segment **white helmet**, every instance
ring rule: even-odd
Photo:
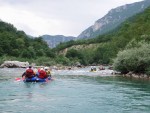
[[[45,70],[42,68],[40,68],[40,70]]]
[[[46,70],[50,69],[48,67],[44,67],[45,71]]]

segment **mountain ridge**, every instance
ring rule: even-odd
[[[58,44],[72,40],[76,40],[76,37],[71,36],[57,35],[47,35],[47,34],[40,37],[44,38],[42,39],[46,41],[50,48],[53,48],[57,46]]]
[[[101,18],[96,21],[95,21],[94,25],[92,25],[79,34],[80,35],[76,38],[79,39],[83,39],[92,38],[105,33],[111,31],[128,18],[134,15],[143,11],[149,6],[150,6],[150,1],[148,0],[144,0],[144,1],[132,3],[133,4],[126,4],[122,6],[120,6],[116,8],[111,9],[105,16]]]

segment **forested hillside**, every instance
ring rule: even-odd
[[[131,44],[131,42],[137,43],[143,40],[149,41],[150,39],[150,8],[148,8],[142,13],[140,13],[135,16],[130,18],[127,20],[116,29],[104,35],[101,35],[93,39],[86,40],[72,41],[65,43],[60,44],[57,48],[55,48],[56,51],[60,51],[66,48],[73,47],[71,46],[78,45],[83,45],[88,47],[89,44],[93,44],[94,43],[98,45],[98,47],[89,49],[83,48],[77,49],[73,48],[67,51],[66,56],[67,57],[70,59],[79,59],[82,63],[89,64],[106,64],[113,63],[113,59],[116,57],[118,52],[124,50],[128,44]],[[78,55],[76,54],[74,53],[78,53]]]
[[[6,23],[2,21],[0,21],[0,51],[1,63],[4,60],[14,60],[12,59],[22,60],[37,59],[37,58],[45,56],[46,57],[54,57],[54,55],[51,50],[48,46],[47,43],[42,40],[43,39],[39,37],[37,38],[29,38],[23,31],[19,31],[11,24]]]

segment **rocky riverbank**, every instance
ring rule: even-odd
[[[137,79],[145,79],[150,80],[150,76],[149,75],[136,73],[129,72],[129,73],[121,75],[124,77],[134,78]]]

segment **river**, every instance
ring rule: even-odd
[[[25,83],[21,81],[15,81],[15,77],[20,77],[24,70],[25,69],[9,69],[0,69],[0,113],[150,113],[150,81],[146,80],[141,80],[125,78],[118,76],[112,76],[110,70],[101,71],[95,72],[89,72],[88,69],[70,70],[65,70],[59,71],[54,70],[53,73],[54,80],[50,82],[46,83]]]

